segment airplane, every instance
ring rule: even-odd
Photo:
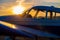
[[[9,40],[11,39],[12,40],[15,40],[15,37],[24,37],[33,38],[34,36],[33,35],[28,33],[23,30],[16,30],[18,29],[14,27],[17,27],[12,24],[1,21],[0,22],[0,35],[7,36],[11,37],[10,38],[10,39],[8,37]],[[7,26],[7,24],[8,24],[8,25]],[[9,27],[9,25],[10,25],[10,26]]]
[[[9,26],[9,25],[13,25],[15,24],[11,24],[7,22],[1,21],[0,22],[0,35],[10,36],[12,39],[13,40],[15,40],[16,35],[17,36],[21,36],[25,37],[34,38],[37,40],[39,39],[36,37],[47,37],[51,40],[54,40],[54,38],[60,38],[60,36],[46,32],[39,30],[38,30],[31,28],[23,26],[17,25],[13,26]],[[7,26],[7,24],[8,24],[8,25]],[[9,40],[10,40],[10,39],[9,38]]]
[[[60,19],[55,19],[56,18],[56,13],[60,13],[60,11],[59,12],[60,8],[57,8],[53,6],[35,6],[29,9],[22,14],[22,17],[20,15],[2,16],[0,17],[0,21],[6,22],[17,25],[22,26],[24,28],[24,27],[28,27],[29,28],[35,29],[34,31],[36,32],[36,30],[40,30],[37,32],[36,36],[38,33],[40,33],[40,31],[43,31],[43,33],[45,32],[47,32],[47,34],[46,35],[48,35],[48,33],[54,34],[57,35],[57,36],[54,37],[56,38],[57,36],[60,36],[60,32],[59,32],[60,31],[60,27],[59,26],[60,26]],[[39,17],[38,19],[37,16],[39,14],[39,11],[45,12],[46,11],[46,16],[43,18],[43,17]],[[33,17],[30,15],[31,10],[34,10],[37,11]],[[50,18],[48,18],[48,12],[50,12]],[[55,12],[55,14],[53,18],[53,12]],[[33,32],[30,32],[30,33],[35,34]],[[44,36],[43,34],[41,36]],[[46,38],[47,36],[45,36]],[[19,28],[19,27],[18,27]],[[32,30],[33,31],[33,30]],[[29,32],[29,31],[28,31]]]

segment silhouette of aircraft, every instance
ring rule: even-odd
[[[27,30],[24,30],[24,32],[27,32],[26,34],[29,33],[27,36],[33,34],[38,36],[43,36],[43,37],[52,37],[52,38],[59,38],[60,37],[60,20],[53,19],[53,12],[55,12],[55,17],[56,17],[56,13],[60,13],[59,9],[60,10],[60,8],[57,8],[52,6],[35,6],[23,13],[23,16],[21,17],[19,15],[13,15],[13,16],[2,16],[0,17],[0,21],[2,21],[2,22],[7,22],[7,23],[10,23],[15,25],[19,25],[20,27],[17,26],[18,29],[14,29],[20,32],[19,34],[19,36],[21,32],[19,30],[20,28],[23,28],[21,30],[26,28]],[[37,16],[39,11],[42,11],[43,12],[46,11],[46,15],[45,18],[37,18]],[[37,11],[34,17],[31,17],[31,15],[29,14],[32,9],[36,10]],[[50,12],[50,18],[48,18],[48,12]],[[1,25],[4,25],[4,26],[1,27],[7,26],[3,24],[0,22],[1,23]],[[26,35],[23,33],[24,35]],[[8,29],[9,27],[6,30]],[[14,32],[17,33],[17,32]],[[28,30],[30,30],[28,31]],[[32,32],[32,31],[34,31]],[[41,32],[41,31],[43,31]],[[4,32],[4,33],[6,33]],[[37,32],[35,33],[35,32]],[[32,33],[30,34],[30,33]],[[12,29],[12,28],[11,28]],[[13,31],[13,30],[12,30]],[[11,32],[10,32],[11,33]],[[8,34],[8,33],[7,33]]]
[[[55,12],[55,16],[56,18],[56,13],[60,13],[60,8],[57,8],[53,6],[37,6],[30,8],[33,9],[41,11],[46,11],[46,19],[49,11],[50,13],[50,18],[52,18],[53,13],[51,12]]]
[[[30,8],[32,9],[39,10],[43,11],[52,12],[60,13],[60,8],[57,8],[53,6],[37,6]]]
[[[0,21],[0,35],[11,36],[11,37],[22,36],[26,37],[33,38],[36,36],[44,37],[53,38],[60,38],[60,36],[53,34],[49,33],[39,30],[37,30],[32,28],[26,27],[25,26],[15,25],[15,29],[12,25],[12,28],[9,27],[9,25],[7,27],[7,24],[9,24],[11,24],[6,22]],[[13,40],[14,40],[14,39],[13,38]],[[6,23],[6,24],[5,24],[5,23]]]

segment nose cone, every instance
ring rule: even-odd
[[[20,30],[8,27],[8,26],[0,22],[0,31],[1,35],[7,35],[12,36],[10,35],[17,36],[23,36],[32,38],[33,36],[33,35],[23,31],[24,30]]]

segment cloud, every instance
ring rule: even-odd
[[[60,2],[60,0],[44,0],[44,2]]]
[[[17,0],[0,0],[0,3],[4,3],[11,2],[15,2]]]
[[[11,7],[15,5],[16,5],[16,0],[0,0],[0,16],[3,15],[8,15],[12,14],[8,12]]]
[[[59,7],[60,5],[60,0],[35,0],[34,2],[34,6],[40,5],[39,6],[43,5],[44,7],[44,5],[47,6],[54,6]]]
[[[8,14],[9,13],[5,10],[7,10],[12,6],[19,4],[21,4],[21,3],[26,6],[30,6],[28,5],[33,6],[40,5],[38,6],[43,5],[53,6],[51,5],[58,7],[60,7],[60,0],[0,0],[0,13],[1,13],[5,14],[4,13]]]

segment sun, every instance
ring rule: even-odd
[[[23,6],[14,6],[12,10],[14,14],[22,14],[25,9]]]

